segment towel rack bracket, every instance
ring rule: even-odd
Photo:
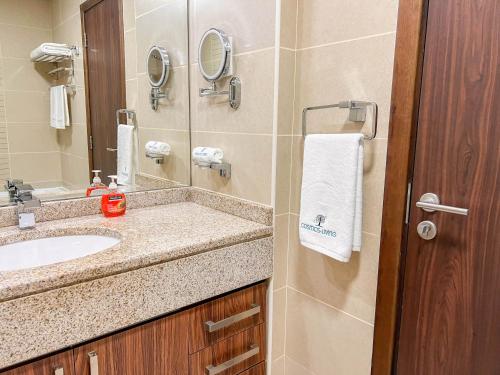
[[[304,108],[302,114],[302,133],[304,138],[307,134],[307,111],[318,110],[333,108],[349,109],[349,114],[348,119],[352,122],[362,123],[366,122],[367,114],[367,108],[371,106],[373,111],[372,116],[371,133],[363,137],[367,140],[373,140],[376,136],[377,130],[378,108],[376,102],[369,102],[354,100],[348,100],[333,104],[317,106],[307,107]]]

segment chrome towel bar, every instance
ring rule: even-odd
[[[353,122],[365,122],[366,120],[367,107],[371,106],[373,110],[373,115],[372,120],[371,131],[369,135],[365,135],[363,139],[372,140],[376,137],[377,131],[378,107],[375,102],[368,102],[353,100],[343,101],[335,104],[316,106],[304,108],[302,112],[302,134],[304,138],[307,134],[307,111],[335,108],[340,108],[349,109],[349,120]]]
[[[120,125],[120,116],[121,114],[125,114],[127,120],[126,121],[128,124],[128,120],[131,120],[131,122],[135,129],[137,129],[136,117],[136,113],[134,110],[122,109],[118,109],[116,112],[116,124],[117,126]]]

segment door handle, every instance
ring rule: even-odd
[[[59,368],[55,368],[54,371],[54,375],[64,375],[64,369],[61,367],[57,367]]]
[[[98,356],[96,352],[94,351],[88,353],[90,369],[90,375],[97,375],[99,374],[98,363]]]
[[[252,304],[250,309],[222,320],[215,322],[209,321],[205,322],[205,330],[210,333],[214,332],[223,328],[225,328],[242,320],[260,313],[261,309],[260,305]]]
[[[225,371],[245,361],[258,354],[259,354],[259,346],[255,345],[251,345],[248,351],[229,360],[217,366],[210,365],[205,368],[205,373],[208,375],[216,375]]]
[[[107,147],[106,150],[110,152],[116,152],[117,150],[117,148],[113,148]]]
[[[466,216],[468,215],[468,209],[444,205],[441,205],[439,198],[436,194],[432,193],[426,193],[421,196],[419,201],[416,203],[416,207],[422,208],[425,212],[432,212],[437,211]]]

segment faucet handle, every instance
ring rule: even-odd
[[[23,185],[23,183],[24,183],[22,179],[13,179],[11,180],[7,179],[5,180],[5,184],[4,186],[6,190],[10,190],[14,189],[18,186]]]

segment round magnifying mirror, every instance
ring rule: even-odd
[[[149,81],[152,87],[159,88],[164,85],[168,78],[170,69],[170,64],[168,55],[167,50],[163,48],[158,46],[152,46],[149,51],[147,59],[147,69]]]
[[[229,40],[225,34],[220,30],[212,28],[205,32],[200,42],[198,54],[199,64],[201,73],[206,80],[210,82],[213,82],[226,75],[230,67],[230,61],[231,45]]]

